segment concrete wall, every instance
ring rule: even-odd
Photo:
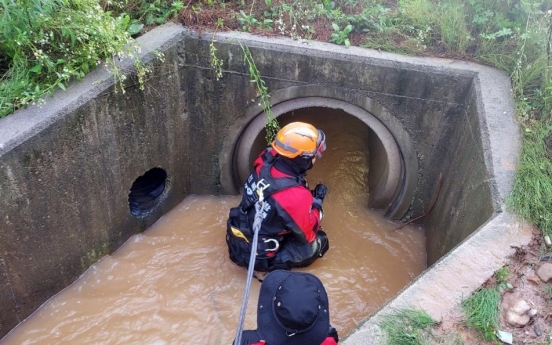
[[[247,124],[246,110],[257,103],[255,85],[251,83],[238,40],[248,45],[269,90],[279,90],[292,86],[315,85],[331,94],[341,94],[354,105],[370,99],[384,107],[397,119],[411,137],[420,167],[418,186],[408,215],[415,216],[424,211],[434,193],[438,174],[443,171],[445,180],[437,206],[427,221],[431,258],[436,259],[484,222],[495,208],[488,197],[495,192],[487,178],[490,167],[485,146],[489,138],[477,140],[478,101],[473,99],[482,92],[474,87],[475,70],[451,67],[441,61],[428,66],[422,61],[355,48],[348,49],[330,44],[305,45],[291,40],[265,39],[238,33],[223,33],[216,37],[217,55],[224,60],[224,77],[216,81],[209,52],[210,35],[199,37],[176,25],[166,25],[140,37],[144,58],[153,68],[144,91],[140,91],[130,78],[126,94],[114,93],[107,73],[100,69],[40,106],[32,106],[0,121],[0,312],[0,337],[53,295],[73,281],[94,261],[117,248],[134,233],[142,231],[189,194],[218,194],[222,192],[219,158],[226,143],[233,138],[235,124]],[[165,168],[169,179],[169,188],[164,201],[146,218],[133,218],[128,209],[128,194],[134,180],[153,167]],[[154,60],[153,49],[165,51],[164,62]],[[485,210],[480,217],[467,217],[473,210]],[[455,216],[452,210],[458,210],[463,217]]]
[[[426,225],[428,264],[432,264],[483,224],[499,208],[491,194],[490,172],[484,158],[484,149],[479,123],[482,119],[477,107],[478,97],[473,83],[476,73],[469,70],[452,70],[447,68],[408,64],[388,61],[339,53],[332,54],[322,51],[288,47],[284,50],[257,42],[247,42],[269,90],[275,90],[295,86],[316,84],[318,88],[326,88],[335,92],[346,91],[349,103],[358,104],[358,98],[366,97],[386,108],[397,119],[410,136],[416,151],[419,166],[418,185],[406,218],[418,216],[429,209],[435,196],[437,203],[429,216],[421,221]],[[184,70],[188,70],[208,90],[214,90],[222,81],[228,88],[219,90],[221,95],[238,90],[251,90],[251,83],[246,79],[236,77],[246,72],[239,43],[231,41],[227,44],[217,43],[218,55],[228,62],[224,77],[220,82],[212,78],[213,71],[208,69],[210,58],[208,54],[209,37],[186,44],[193,49],[186,50],[186,66]],[[221,125],[201,129],[209,136],[215,136],[232,121],[239,121],[245,112],[238,110],[230,120],[222,119]],[[220,112],[224,103],[202,103],[198,100],[192,111],[205,114]],[[238,93],[229,109],[235,108],[237,101],[242,102],[241,107],[247,106],[256,98],[252,95],[244,99]],[[212,188],[221,182],[213,174],[209,184],[201,187],[217,192]],[[217,155],[216,144],[203,159]],[[443,175],[443,185],[437,196],[439,173]],[[390,127],[385,118],[380,117],[381,121]],[[196,97],[203,98],[204,94],[198,93]],[[210,162],[204,162],[202,166],[208,166]]]
[[[492,193],[491,175],[485,163],[484,151],[478,106],[475,88],[472,89],[467,100],[467,107],[457,116],[445,116],[439,128],[443,134],[428,158],[428,164],[437,168],[430,172],[433,176],[442,172],[442,182],[440,192],[438,184],[438,176],[434,179],[434,183],[425,190],[431,193],[429,204],[436,200],[434,208],[424,221],[427,241],[428,264],[432,264],[460,243],[476,229],[490,219],[494,212],[500,210],[500,205],[494,204]]]
[[[244,35],[243,39],[247,44],[270,92],[294,86],[315,85],[329,90],[327,97],[332,97],[331,92],[347,94],[344,100],[357,105],[360,99],[368,98],[384,107],[397,118],[409,134],[418,154],[420,167],[424,170],[433,168],[425,164],[424,157],[428,157],[435,146],[445,135],[439,127],[443,118],[460,119],[465,100],[471,86],[474,73],[470,71],[435,68],[389,61],[368,56],[351,55],[342,47],[329,51],[318,49],[308,50],[309,46],[279,45],[250,39]],[[194,81],[199,87],[189,93],[187,99],[190,112],[216,116],[217,126],[203,117],[197,128],[198,132],[210,137],[219,137],[209,144],[205,156],[196,158],[199,166],[210,166],[211,157],[219,155],[221,142],[235,137],[236,133],[223,134],[232,123],[241,123],[245,126],[251,119],[245,117],[244,108],[258,102],[253,85],[249,80],[247,67],[243,64],[243,53],[238,42],[239,34],[219,34],[216,43],[218,57],[224,60],[225,77],[217,81],[211,68],[209,51],[210,37],[204,37],[200,40],[186,39],[185,66],[183,70],[186,80]],[[418,214],[424,210],[427,193],[426,188],[433,185],[435,176],[420,173],[419,194],[413,200],[410,215]],[[219,192],[220,183],[216,170],[212,171],[206,184],[199,186],[202,191]],[[206,92],[215,92],[208,102],[204,102]],[[296,97],[306,97],[299,93]],[[197,148],[202,147],[198,140]],[[450,126],[456,125],[451,121]]]
[[[180,79],[178,67],[177,45],[165,52],[166,64],[155,63],[146,88],[142,93],[130,79],[125,94],[114,92],[106,73],[98,71],[71,89],[70,93],[59,93],[53,98],[46,98],[46,104],[17,112],[1,121],[0,184],[0,337],[30,314],[50,297],[74,281],[88,266],[124,243],[131,235],[144,230],[183,199],[190,189],[188,148],[189,120],[182,108]],[[168,188],[165,201],[146,218],[134,218],[129,211],[128,197],[133,181],[153,167],[162,167],[168,174]]]

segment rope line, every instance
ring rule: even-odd
[[[268,185],[264,185],[258,189],[259,195],[259,200],[255,204],[255,214],[253,226],[253,236],[251,252],[247,273],[247,277],[243,299],[239,317],[238,326],[235,338],[234,345],[241,345],[243,327],[250,289],[254,269],[256,252],[257,252],[258,236],[263,218],[262,212],[265,202],[264,203],[263,190],[268,187]]]

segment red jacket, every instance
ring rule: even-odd
[[[247,330],[242,333],[242,341],[243,345],[285,345],[283,344],[272,344],[266,343],[266,341],[265,340],[261,340],[257,332],[251,330]],[[329,336],[319,345],[337,345],[339,341],[336,341],[334,337],[330,336]]]
[[[337,345],[337,343],[334,339],[333,337],[328,337],[319,345]],[[268,344],[263,340],[261,340],[255,343],[244,343],[244,345],[270,345],[272,344]]]
[[[300,243],[312,243],[316,238],[316,233],[320,227],[320,211],[312,207],[313,203],[313,197],[311,192],[308,188],[306,182],[302,176],[295,173],[287,166],[281,162],[278,162],[277,153],[273,150],[269,148],[261,153],[254,163],[254,170],[258,178],[262,178],[265,176],[259,176],[262,167],[266,160],[267,155],[270,155],[276,159],[270,170],[270,178],[296,178],[301,184],[275,192],[267,200],[272,209],[267,212],[273,211],[275,215],[268,214],[262,224],[260,235],[272,234],[273,235],[291,232]]]

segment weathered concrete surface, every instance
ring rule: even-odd
[[[147,228],[163,214],[180,202],[189,189],[187,154],[188,123],[181,108],[177,48],[174,33],[168,27],[157,34],[157,40],[143,46],[144,55],[154,49],[166,49],[166,64],[152,64],[155,73],[142,93],[130,80],[125,94],[114,93],[108,73],[100,69],[72,87],[69,92],[60,92],[40,106],[33,106],[0,120],[0,263],[0,309],[1,336],[30,314],[46,300],[76,279],[90,264],[117,248],[133,234]],[[129,213],[128,198],[130,188],[135,179],[153,167],[160,167],[166,170],[170,179],[165,201],[147,218],[135,218]],[[152,60],[151,52],[145,59]]]
[[[249,95],[245,100],[248,107],[256,108],[258,103],[249,82],[238,85],[234,83],[236,74],[246,73],[239,40],[249,47],[268,87],[273,93],[299,86],[315,86],[319,89],[329,89],[324,93],[308,95],[339,99],[361,107],[369,102],[383,108],[408,132],[416,150],[421,165],[417,193],[413,199],[409,215],[418,215],[423,211],[430,193],[426,189],[433,186],[437,176],[432,167],[424,164],[423,157],[427,157],[444,135],[438,127],[444,115],[455,121],[459,121],[476,72],[468,70],[451,68],[445,63],[426,66],[424,60],[414,60],[390,54],[386,56],[376,52],[354,47],[346,48],[330,44],[318,43],[303,44],[289,39],[267,39],[239,33],[222,33],[215,36],[218,56],[225,61],[223,82],[227,78],[228,86],[236,90],[242,90]],[[193,49],[187,52],[186,65],[191,69],[196,67],[196,79],[207,79],[212,78],[213,70],[198,70],[199,66],[209,66],[208,46],[212,38],[205,34],[202,40],[195,41]],[[250,111],[248,116],[240,112],[234,117],[232,125],[225,136],[227,143],[237,139],[242,128],[259,112]],[[379,117],[383,124],[392,129],[386,118]],[[307,96],[300,91],[291,96],[298,97]],[[283,100],[271,97],[274,105]],[[231,151],[233,145],[227,144],[227,150]],[[213,89],[217,82],[212,79]],[[202,104],[206,109],[210,104]],[[206,113],[207,109],[197,110]],[[456,125],[451,121],[450,126]]]
[[[493,203],[493,199],[491,195],[491,185],[487,183],[492,173],[487,167],[484,160],[484,154],[485,148],[482,142],[480,125],[476,108],[472,106],[462,113],[462,121],[456,122],[456,126],[440,125],[441,129],[446,136],[441,138],[427,159],[429,165],[436,166],[443,177],[442,186],[440,190],[436,179],[433,186],[428,186],[428,190],[432,192],[431,200],[437,199],[434,209],[425,221],[425,227],[427,242],[428,263],[432,264],[455,246],[491,217],[495,210],[499,210],[499,206]],[[447,158],[448,164],[442,165],[443,156]],[[445,118],[442,122],[449,122],[450,118]]]
[[[19,314],[8,274],[6,270],[5,264],[1,255],[0,257],[0,309],[2,312],[0,315],[0,337],[3,335],[21,321]]]
[[[151,31],[140,39],[146,59],[154,70],[143,93],[130,83],[126,94],[115,94],[107,74],[99,70],[40,106],[32,106],[0,121],[0,258],[9,284],[0,286],[0,304],[3,326],[0,336],[51,296],[73,281],[94,260],[115,249],[131,235],[146,228],[188,194],[218,194],[224,191],[220,163],[247,123],[260,113],[255,87],[250,81],[240,42],[248,45],[269,89],[285,94],[290,88],[313,85],[323,94],[310,96],[332,97],[366,109],[368,104],[385,109],[375,115],[401,141],[398,127],[407,133],[415,150],[405,158],[418,160],[417,185],[408,215],[416,216],[426,210],[436,192],[436,180],[442,171],[444,183],[435,210],[426,219],[431,260],[435,261],[464,240],[456,250],[475,244],[474,236],[465,240],[476,229],[486,230],[485,221],[508,223],[511,219],[500,209],[511,185],[519,143],[519,134],[513,120],[513,109],[507,76],[491,68],[448,60],[410,58],[358,48],[319,43],[306,44],[287,39],[268,39],[240,33],[223,33],[215,36],[218,57],[224,60],[223,79],[216,81],[208,46],[214,37],[205,34],[201,37],[173,23]],[[165,169],[169,177],[169,189],[165,200],[146,218],[134,218],[128,210],[128,194],[133,181],[153,166]],[[416,298],[418,292],[431,289],[430,270],[404,291],[413,291],[408,298]],[[502,250],[481,272],[481,276],[493,273],[508,253]],[[457,254],[449,254],[436,264],[441,267],[458,265]],[[151,50],[157,48],[165,52],[165,62],[154,61]],[[479,240],[491,245],[493,237]],[[449,294],[440,300],[448,304]]]
[[[425,221],[427,242],[428,264],[433,263],[468,236],[495,213],[502,211],[503,203],[511,188],[521,140],[518,126],[515,122],[514,107],[508,76],[481,65],[467,99],[465,109],[462,114],[462,121],[455,127],[445,125],[440,127],[445,134],[442,142],[437,144],[428,161],[432,166],[447,156],[449,164],[441,167],[444,178],[443,186],[434,209]],[[435,196],[436,192],[436,182],[434,188],[428,188]]]

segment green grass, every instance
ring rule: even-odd
[[[547,293],[547,296],[549,300],[549,304],[552,304],[552,284],[547,284],[545,288],[545,292]]]
[[[0,78],[2,84],[0,88],[0,117],[5,116],[20,108],[37,101],[42,95],[50,93],[57,88],[65,89],[71,79],[80,79],[103,62],[111,69],[122,91],[124,77],[117,67],[115,61],[122,57],[129,56],[134,62],[138,78],[142,78],[146,70],[139,58],[131,37],[125,30],[124,20],[111,17],[109,13],[104,12],[96,0],[0,0],[0,71],[4,71]]]
[[[525,139],[523,143],[522,153],[518,163],[515,181],[511,196],[508,201],[508,205],[518,212],[524,218],[532,222],[540,228],[544,235],[552,236],[552,162],[548,154],[545,142],[545,138],[551,133],[552,126],[541,122],[534,122],[524,130]]]
[[[489,287],[478,290],[465,300],[462,302],[461,307],[466,319],[466,325],[478,331],[485,340],[490,340],[495,338],[494,331],[498,328],[499,314],[499,307],[500,295],[498,291],[495,287]]]
[[[510,275],[509,271],[507,266],[504,266],[495,272],[494,277],[495,275],[497,285],[507,283],[507,280]]]
[[[384,315],[379,323],[379,325],[386,334],[386,345],[424,345],[429,344],[428,339],[428,331],[435,322],[425,311],[413,309],[403,309],[391,314]]]
[[[368,38],[360,45],[365,48],[375,49],[388,52],[406,55],[415,55],[421,52],[422,49],[418,41],[410,37],[397,32],[391,32],[387,33],[377,33],[369,34],[369,40]]]

